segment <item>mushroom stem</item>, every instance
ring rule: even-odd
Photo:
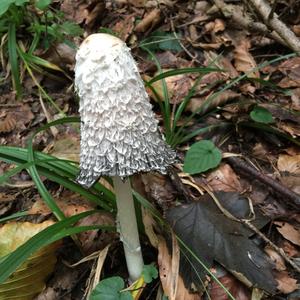
[[[113,179],[114,189],[116,197],[116,201],[118,210],[118,220],[119,224],[118,229],[120,234],[120,238],[123,244],[127,266],[130,280],[133,282],[138,279],[141,275],[144,266],[143,260],[139,238],[135,210],[131,188],[130,180],[127,177],[124,181],[119,177],[114,175]]]

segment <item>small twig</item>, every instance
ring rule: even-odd
[[[250,3],[254,6],[256,10],[261,16],[265,24],[277,33],[293,51],[298,52],[300,52],[300,41],[298,37],[279,19],[277,14],[275,12],[272,16],[272,9],[268,3],[264,0],[249,0]]]
[[[279,182],[264,174],[258,171],[241,159],[236,157],[228,157],[226,159],[234,169],[240,170],[244,171],[247,175],[251,176],[263,183],[269,186],[279,193],[283,196],[290,200],[289,202],[293,207],[295,209],[300,212],[300,195],[292,191],[283,185]]]
[[[213,0],[216,6],[226,18],[232,21],[236,24],[248,30],[266,35],[272,38],[276,41],[285,46],[287,46],[284,40],[275,32],[274,31],[270,32],[270,31],[266,25],[262,23],[253,21],[249,14],[241,13],[241,10],[238,5],[230,5],[226,3],[222,0]]]

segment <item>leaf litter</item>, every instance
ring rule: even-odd
[[[299,57],[291,57],[274,64],[262,67],[261,63],[290,52],[273,30],[269,30],[259,15],[238,1],[156,1],[134,0],[103,1],[85,0],[81,1],[53,0],[54,6],[64,13],[64,18],[81,26],[87,35],[93,32],[103,31],[119,35],[131,47],[144,79],[149,80],[160,73],[153,62],[139,47],[149,43],[164,71],[186,67],[213,66],[220,68],[223,72],[211,72],[203,76],[182,117],[181,125],[192,111],[196,116],[190,121],[186,133],[210,124],[217,124],[220,120],[232,123],[230,129],[225,131],[220,129],[196,136],[189,142],[178,145],[178,155],[181,159],[175,169],[178,174],[182,172],[183,157],[192,144],[210,138],[223,153],[238,154],[264,176],[268,176],[291,191],[299,194],[299,120],[298,113],[300,108],[299,75]],[[195,173],[189,181],[184,176],[180,182],[157,174],[141,174],[141,184],[144,194],[174,227],[175,232],[210,269],[237,299],[251,299],[249,286],[258,287],[272,294],[281,293],[280,297],[297,290],[297,274],[275,250],[267,245],[240,223],[229,219],[223,214],[207,193],[199,197],[199,191],[213,190],[223,207],[239,218],[251,218],[250,202],[254,205],[256,227],[282,249],[287,256],[295,260],[299,259],[299,213],[293,209],[288,198],[256,177],[239,172],[231,163],[223,158],[220,165],[199,175]],[[36,82],[23,73],[26,92],[21,100],[17,102],[9,84],[1,80],[0,87],[1,92],[0,139],[2,145],[13,145],[26,146],[26,142],[35,129],[46,122],[46,112],[52,120],[61,115],[45,100],[46,111],[41,109],[36,81],[44,86],[61,110],[68,115],[77,114],[77,100],[71,89],[71,81],[65,80],[52,71],[53,78],[47,79],[46,74],[35,73]],[[145,230],[159,246],[159,257],[158,262],[164,293],[178,299],[203,299],[199,292],[190,292],[206,287],[212,299],[228,299],[227,294],[183,247],[178,262],[178,249],[171,252],[159,229]],[[38,134],[34,142],[34,147],[57,157],[76,161],[78,157],[78,129],[67,126],[57,126],[58,135],[54,136],[49,131]],[[40,200],[33,204],[36,191],[31,187],[24,189],[24,183],[22,190],[15,193],[15,187],[5,186],[1,198],[5,204],[0,211],[2,217],[23,207],[29,208],[31,215],[27,217],[37,221],[50,218],[50,212]],[[34,53],[60,67],[72,78],[76,48],[82,37],[70,37],[71,43],[54,43],[46,52],[41,45]],[[111,253],[107,259],[113,267],[104,266],[103,276],[115,275],[116,269],[124,275],[114,234],[92,231],[80,236],[88,253],[112,243]],[[42,178],[62,210],[68,215],[95,208],[78,195],[61,193],[60,187]],[[171,104],[179,105],[197,78],[196,74],[185,74],[166,78]],[[299,35],[299,6],[298,2],[274,1],[274,10],[287,25]],[[88,267],[71,275],[64,269],[69,278],[64,283],[62,275],[58,276],[55,288],[47,289],[49,299],[58,299],[66,291],[76,290],[74,283],[80,282],[80,272],[88,272]],[[114,224],[114,217],[110,214],[102,213],[86,219],[83,225],[105,223]],[[31,179],[24,171],[14,176],[10,184],[18,185]],[[149,93],[152,98],[155,110],[161,123],[162,118],[154,95]],[[231,82],[239,76],[246,76],[222,92],[223,86]],[[145,241],[146,252],[153,262],[157,259]],[[1,52],[1,76],[8,67]],[[155,84],[156,91],[163,98],[161,82]],[[10,169],[1,161],[1,173]],[[273,219],[261,218],[261,211]],[[195,203],[186,200],[197,199]],[[194,263],[188,262],[184,255]],[[167,285],[164,276],[168,277]]]

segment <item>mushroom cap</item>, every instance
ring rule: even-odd
[[[126,177],[139,172],[146,172],[154,170],[165,173],[168,166],[174,162],[176,154],[164,141],[158,127],[158,122],[155,118],[151,105],[142,80],[139,74],[138,69],[129,49],[123,41],[116,37],[106,34],[92,34],[81,45],[76,55],[75,78],[75,86],[80,99],[81,131],[80,172],[77,178],[77,182],[89,188],[101,175]]]

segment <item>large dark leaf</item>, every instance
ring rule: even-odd
[[[266,255],[253,241],[248,238],[250,232],[241,223],[233,221],[224,215],[216,205],[212,198],[206,194],[200,198],[198,202],[193,203],[173,208],[167,213],[167,218],[177,235],[209,269],[215,260],[225,267],[241,280],[249,286],[256,286],[270,293],[276,292],[276,283],[272,271],[273,265]],[[191,288],[194,284],[199,290],[202,287],[201,280],[205,281],[206,272],[200,264],[187,250],[182,247],[181,264],[181,272],[187,286]],[[233,193],[219,193],[218,198],[221,204],[229,210],[235,216],[239,215],[245,218],[248,213],[244,214],[233,209],[228,196],[235,197]],[[235,199],[237,207],[240,199]]]

